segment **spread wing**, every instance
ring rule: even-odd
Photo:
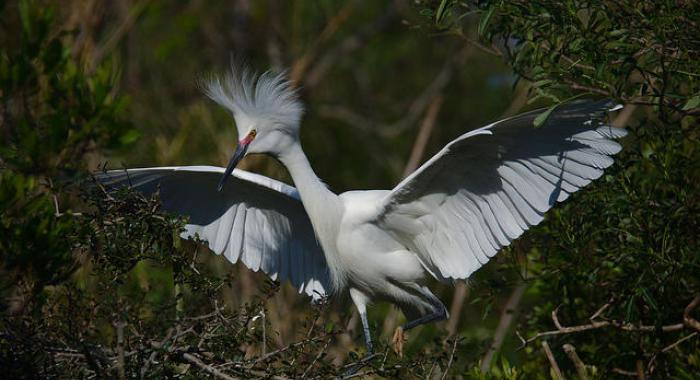
[[[150,194],[160,189],[160,197],[164,210],[189,217],[183,237],[188,238],[198,234],[216,254],[223,254],[230,262],[235,263],[240,260],[253,271],[261,270],[275,280],[283,281],[287,280],[298,289],[317,300],[330,293],[331,288],[326,260],[314,234],[311,223],[295,188],[267,177],[239,170],[234,170],[229,184],[222,192],[217,192],[217,184],[225,169],[211,166],[186,166],[115,170],[98,174],[96,178],[109,187],[130,186],[146,194]]]
[[[554,205],[601,176],[604,169],[614,163],[611,157],[622,149],[613,139],[625,136],[625,130],[604,124],[606,111],[612,110],[609,101],[578,101],[559,106],[547,119],[543,126],[534,129],[533,120],[544,111],[538,110],[509,118],[469,132],[454,140],[391,191],[381,203],[376,223],[391,233],[410,250],[416,253],[426,268],[438,279],[464,279],[483,265],[503,247],[508,245],[530,227],[542,221],[544,213]]]

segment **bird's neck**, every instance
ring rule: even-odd
[[[339,226],[343,211],[343,205],[338,195],[329,190],[323,182],[317,177],[301,147],[298,139],[278,157],[288,170],[299,193],[304,207],[310,219],[317,237],[322,246],[336,291],[343,287],[343,276],[339,268],[336,244]]]

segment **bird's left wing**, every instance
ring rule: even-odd
[[[547,119],[543,126],[534,129],[533,120],[544,111],[537,110],[494,123],[467,133],[453,141],[390,192],[380,205],[375,222],[417,255],[426,269],[439,279],[464,279],[484,264],[503,247],[508,245],[530,227],[542,221],[544,213],[556,203],[565,200],[568,196],[602,175],[603,169],[614,163],[611,157],[622,149],[613,139],[624,136],[626,131],[603,124],[603,116],[612,106],[607,101],[577,101],[560,106]]]
[[[186,166],[115,170],[97,174],[97,179],[109,188],[129,186],[146,194],[150,194],[160,190],[160,199],[165,211],[189,217],[188,223],[182,237],[187,238],[199,235],[215,253],[224,255],[230,262],[235,263],[240,260],[253,271],[261,270],[273,279],[281,281],[287,280],[298,289],[317,300],[330,293],[331,288],[326,261],[311,224],[295,188],[267,177],[239,170],[234,170],[227,186],[221,192],[217,192],[217,184],[225,168],[206,166]]]

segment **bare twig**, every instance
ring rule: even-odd
[[[134,5],[128,12],[118,27],[114,30],[103,44],[95,49],[90,62],[89,72],[93,72],[97,66],[103,59],[106,56],[113,50],[126,34],[133,26],[138,17],[147,7],[147,2],[142,2],[144,3]]]
[[[559,307],[558,305],[558,307],[554,309],[551,313],[551,318],[555,326],[558,330],[561,330],[565,329],[561,324],[558,319],[558,315],[557,315]],[[593,319],[591,316],[590,320],[594,323],[592,320]]]
[[[226,380],[238,380],[241,378],[234,377],[227,374],[205,363],[197,357],[189,353],[183,353],[182,356],[185,360],[195,365],[206,372],[218,378]]]
[[[544,340],[541,344],[545,352],[547,358],[550,363],[552,369],[557,380],[565,380],[551,350],[546,340]]]
[[[115,325],[117,332],[117,371],[119,379],[126,379],[125,369],[124,346],[124,329],[125,323],[118,321]]]
[[[496,354],[503,344],[506,334],[510,327],[514,318],[514,313],[522,299],[526,286],[523,282],[514,288],[510,296],[504,306],[500,318],[499,323],[494,335],[493,341],[483,358],[480,368],[482,372],[486,372],[490,367],[492,361]]]
[[[346,371],[346,374],[341,377],[344,380],[356,377],[365,376],[375,371],[367,372],[367,371],[360,373],[358,371],[369,362],[381,354],[377,353],[364,357],[358,361],[346,364],[342,367],[350,369]]]
[[[563,349],[569,358],[574,364],[576,370],[580,380],[588,380],[588,376],[587,371],[585,365],[577,354],[574,346],[570,344],[564,344]]]
[[[466,43],[471,46],[476,48],[486,53],[497,56],[502,56],[503,54],[498,50],[496,48],[487,46],[471,38],[466,36],[465,34],[460,31],[456,34]]]
[[[448,337],[452,337],[456,333],[460,319],[461,310],[468,295],[469,291],[468,286],[466,282],[458,282],[455,286],[455,291],[452,302],[450,308],[450,317],[447,322]]]
[[[415,141],[407,164],[404,170],[403,176],[404,178],[416,170],[423,156],[428,142],[434,128],[439,111],[443,102],[443,98],[441,95],[437,95],[430,103],[424,119],[420,127],[418,135]]]
[[[621,128],[626,126],[630,118],[638,106],[634,105],[626,105],[620,112],[613,121],[612,124],[615,127],[619,127]]]
[[[644,366],[641,360],[637,360],[636,362],[636,366],[637,376],[638,380],[644,380],[646,379],[644,371]]]
[[[622,369],[616,367],[612,369],[612,372],[622,375],[626,376],[635,377],[637,376],[637,372],[630,371]]]
[[[625,331],[648,332],[662,331],[663,332],[671,332],[683,330],[685,327],[683,323],[660,326],[644,325],[636,325],[619,321],[613,320],[598,321],[590,317],[592,323],[574,326],[562,326],[558,320],[557,313],[557,308],[552,313],[553,322],[557,328],[556,330],[547,331],[538,333],[534,336],[524,341],[522,348],[531,342],[543,337],[566,334],[576,333],[608,327],[614,327]],[[601,311],[593,315],[595,316],[599,315]]]
[[[326,351],[331,341],[330,337],[325,343],[323,347],[319,350],[317,354],[312,361],[307,367],[303,373],[301,377],[302,379],[306,378],[307,374]]]
[[[676,347],[682,343],[698,335],[699,334],[698,332],[694,332],[678,340],[672,344],[664,348],[661,352],[664,353]]]
[[[593,315],[588,319],[592,321],[598,318],[605,310],[611,306],[611,303],[606,303],[593,314]]]
[[[687,326],[700,332],[700,322],[690,316],[691,312],[700,305],[700,293],[690,302],[684,310],[683,319],[684,324]]]
[[[354,11],[355,2],[351,1],[346,3],[327,23],[323,30],[308,50],[299,58],[294,63],[290,71],[290,80],[295,83],[301,80],[317,56],[321,45],[332,37],[340,28]]]
[[[274,356],[285,352],[291,349],[306,345],[307,344],[319,341],[322,339],[317,337],[318,338],[308,338],[304,340],[293,343],[279,349],[260,356],[254,360],[252,364],[256,364],[262,361],[264,361]]]
[[[653,355],[649,361],[646,367],[648,372],[652,372],[656,361],[659,355],[663,354],[677,347],[682,343],[700,334],[696,331],[690,334],[679,339],[673,343],[665,347],[660,351]]]
[[[444,372],[440,380],[444,380],[446,377],[452,364],[454,357],[458,340],[459,339],[455,339],[453,342],[452,348],[448,362]]]
[[[163,348],[167,341],[171,339],[175,331],[174,327],[167,330],[165,338],[160,342],[151,345],[157,350],[152,351],[148,359],[142,367],[140,371],[140,379],[144,379],[148,371],[151,364],[154,363],[157,356],[161,348]]]
[[[55,217],[57,217],[57,218],[63,215],[60,211],[59,208],[57,197],[55,194],[53,196],[52,194],[55,210]]]

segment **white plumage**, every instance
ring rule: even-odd
[[[222,254],[234,264],[240,260],[249,268],[256,272],[261,270],[275,280],[288,281],[300,291],[317,300],[328,295],[330,287],[326,262],[296,189],[283,183],[267,177],[237,169],[233,171],[230,186],[220,192],[216,192],[216,185],[224,171],[224,168],[209,166],[190,166],[186,167],[167,167],[140,169],[119,170],[97,175],[103,184],[109,187],[127,184],[149,195],[161,188],[160,197],[164,210],[188,216],[189,220],[182,237],[187,239],[196,235],[209,244],[209,248],[217,254]]]
[[[409,321],[394,335],[394,343],[400,351],[404,330],[448,316],[443,303],[418,282],[429,275],[439,280],[465,279],[526,230],[542,221],[546,211],[601,175],[621,146],[613,140],[625,136],[625,130],[607,125],[604,118],[612,105],[606,101],[577,101],[559,106],[539,129],[533,128],[533,121],[543,110],[529,112],[468,132],[453,141],[392,190],[354,191],[334,195],[316,176],[302,150],[298,132],[303,108],[283,74],[267,73],[257,76],[247,69],[233,71],[222,79],[214,78],[204,86],[207,95],[233,113],[241,141],[227,169],[207,166],[148,168],[111,171],[97,176],[106,184],[116,186],[130,185],[148,194],[159,189],[164,209],[190,217],[184,237],[199,235],[213,251],[234,263],[240,260],[254,271],[262,270],[275,280],[288,280],[302,292],[316,299],[348,290],[362,318],[368,351],[373,351],[365,309],[372,299],[387,300],[399,306]],[[289,170],[297,189],[263,176],[233,169],[239,160],[248,153],[266,153],[279,159]],[[223,176],[217,192],[217,180]]]

